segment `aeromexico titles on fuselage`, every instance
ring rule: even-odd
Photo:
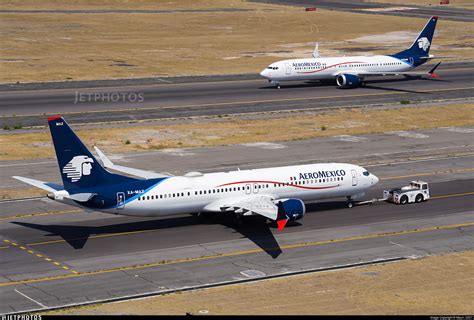
[[[310,172],[300,173],[299,176],[300,180],[314,179],[323,178],[338,177],[342,177],[346,175],[346,174],[345,170],[341,169],[340,170],[324,171],[320,171]]]

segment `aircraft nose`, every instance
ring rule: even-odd
[[[378,183],[379,182],[379,178],[373,174],[371,174],[372,178],[372,181],[374,185]]]
[[[261,76],[265,78],[267,78],[268,77],[267,72],[267,70],[265,69],[260,72],[260,76]]]

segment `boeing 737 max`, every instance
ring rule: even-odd
[[[75,134],[63,118],[56,116],[48,119],[50,129],[64,186],[16,176],[14,178],[50,192],[49,197],[57,201],[90,210],[100,211],[113,214],[135,216],[159,216],[203,212],[229,213],[239,216],[260,215],[277,222],[279,229],[283,229],[287,222],[300,219],[305,215],[305,201],[347,196],[348,205],[352,207],[352,199],[363,195],[365,191],[378,183],[378,178],[360,166],[341,163],[325,163],[260,169],[210,173],[191,172],[181,176],[152,172],[115,165],[97,147],[96,150],[104,166],[102,166]],[[138,177],[134,178],[109,172],[106,168]]]
[[[434,58],[429,52],[438,17],[435,16],[430,18],[426,25],[410,47],[407,49],[392,55],[337,57],[320,58],[317,54],[313,54],[314,58],[285,60],[276,62],[270,65],[259,74],[267,79],[278,88],[280,87],[280,81],[305,80],[328,80],[335,79],[338,86],[342,88],[350,88],[360,86],[365,78],[371,76],[379,76],[398,75],[415,76],[428,75],[439,78],[434,72],[440,63],[438,64],[428,72],[409,72],[413,69]]]

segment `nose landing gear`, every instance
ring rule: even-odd
[[[278,81],[270,80],[269,81],[270,83],[278,89],[282,88],[281,87]]]
[[[354,203],[351,197],[349,196],[348,196],[346,201],[346,205],[348,208],[352,208],[354,205]]]

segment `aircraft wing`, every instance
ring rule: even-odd
[[[94,148],[98,156],[101,160],[105,168],[128,174],[142,178],[149,179],[167,177],[171,176],[171,174],[165,174],[149,171],[122,166],[114,164],[98,147],[94,146]]]
[[[278,214],[278,208],[273,201],[273,198],[269,196],[257,196],[233,198],[220,199],[210,203],[204,209],[205,211],[218,212],[222,212],[233,211],[237,213],[244,214],[252,213],[261,215],[269,219],[273,220],[277,220]]]

